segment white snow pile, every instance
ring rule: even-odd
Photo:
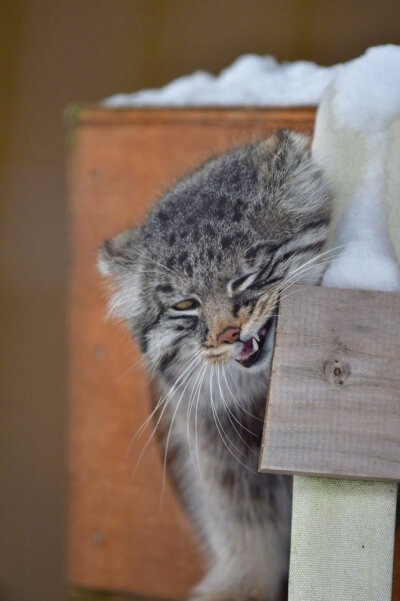
[[[318,105],[325,89],[333,79],[336,67],[323,67],[311,62],[301,61],[280,63],[271,56],[243,55],[217,76],[204,71],[198,71],[192,74],[178,78],[160,89],[144,90],[130,94],[117,94],[103,101],[103,107],[116,108],[146,106],[284,106]]]
[[[329,286],[392,291],[400,289],[400,268],[395,258],[388,228],[388,219],[393,211],[399,211],[400,191],[397,186],[388,184],[397,180],[390,175],[392,170],[399,171],[400,165],[392,158],[399,153],[400,135],[394,148],[394,133],[400,131],[400,46],[387,45],[370,49],[361,57],[337,68],[333,82],[326,91],[318,111],[313,147],[313,153],[330,178],[338,196],[334,214],[334,223],[337,227],[332,246],[343,246],[337,258],[328,266],[322,285]],[[400,238],[399,227],[392,229],[393,241]]]

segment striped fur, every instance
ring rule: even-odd
[[[150,370],[161,391],[161,398],[155,408],[154,417],[167,465],[209,558],[209,573],[193,592],[193,598],[207,600],[247,600],[278,601],[284,593],[288,562],[291,484],[288,477],[260,475],[257,471],[263,417],[274,334],[276,306],[280,296],[295,282],[318,284],[326,257],[323,252],[330,217],[331,193],[308,149],[308,138],[284,130],[265,141],[237,149],[211,160],[180,182],[157,203],[143,227],[131,229],[106,243],[101,249],[99,262],[102,273],[113,276],[115,288],[110,305],[111,312],[126,322],[142,348]],[[240,332],[240,338],[231,343],[221,342],[225,331]]]

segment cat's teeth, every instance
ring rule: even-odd
[[[258,333],[254,335],[253,338],[254,339],[259,343],[260,342],[260,338]]]
[[[253,348],[253,352],[256,352],[258,349],[258,343],[254,336],[252,339]]]

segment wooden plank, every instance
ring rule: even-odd
[[[392,293],[334,289],[314,287],[298,287],[282,301],[279,316],[261,461],[261,471],[331,476],[389,481],[400,481],[400,293]]]
[[[84,589],[70,588],[68,592],[68,601],[152,601],[152,599],[148,597],[113,592]]]
[[[301,120],[293,110],[274,111],[271,121],[271,110],[191,111],[119,111],[87,109],[73,121],[77,124],[70,133],[69,185],[70,190],[72,257],[69,308],[70,358],[69,455],[68,581],[75,586],[102,590],[131,592],[139,595],[175,599],[183,598],[203,572],[203,561],[194,536],[171,487],[167,487],[161,512],[159,506],[162,476],[162,466],[155,443],[150,445],[133,479],[132,475],[146,437],[130,448],[131,437],[148,415],[150,392],[145,375],[140,365],[140,354],[121,325],[105,321],[106,291],[95,268],[96,250],[105,239],[142,220],[159,195],[179,177],[211,155],[248,140],[268,136],[277,128],[294,126],[299,130],[313,132],[313,113],[302,111]]]
[[[254,124],[261,123],[272,129],[278,129],[282,127],[290,127],[296,129],[313,129],[316,112],[316,107],[295,107],[285,108],[279,107],[259,108],[208,107],[204,108],[187,107],[183,108],[160,108],[148,107],[108,109],[100,105],[73,104],[65,110],[65,119],[68,125],[80,123],[112,126],[118,124],[128,124],[132,123],[147,124],[151,123],[166,124],[187,123],[191,124],[198,123],[205,125],[210,124],[218,128],[231,127],[235,125]]]

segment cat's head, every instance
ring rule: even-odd
[[[113,276],[117,287],[111,301],[111,310],[127,322],[153,370],[167,382],[172,383],[191,365],[229,365],[248,374],[265,369],[273,342],[274,317],[279,295],[295,282],[317,283],[323,269],[318,258],[326,238],[330,215],[331,195],[328,187],[310,155],[308,138],[285,130],[264,141],[234,150],[211,160],[181,181],[158,202],[142,227],[135,227],[106,242],[100,251],[99,265],[102,273]]]

